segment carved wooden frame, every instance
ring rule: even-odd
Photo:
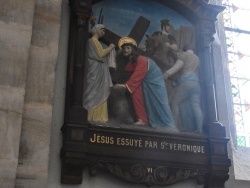
[[[202,62],[202,70],[203,100],[207,109],[203,109],[206,115],[205,122],[205,135],[193,135],[182,133],[167,133],[156,131],[136,130],[132,131],[126,128],[122,128],[95,126],[88,125],[86,120],[87,112],[82,107],[83,77],[84,72],[83,68],[85,46],[88,38],[88,25],[91,14],[91,10],[92,4],[99,2],[98,0],[69,0],[71,13],[70,18],[70,26],[68,60],[67,86],[65,112],[65,121],[62,128],[63,138],[63,145],[61,151],[62,170],[61,171],[61,182],[69,184],[81,184],[83,168],[87,166],[91,175],[95,175],[98,169],[103,169],[129,182],[136,183],[143,183],[149,185],[170,185],[187,179],[196,178],[198,184],[204,184],[204,188],[213,187],[224,187],[224,183],[229,177],[228,172],[231,164],[228,158],[227,147],[228,139],[225,133],[225,129],[218,120],[217,115],[213,71],[213,64],[211,56],[211,44],[215,30],[215,23],[217,15],[224,9],[224,7],[212,5],[204,0],[156,0],[159,2],[171,8],[187,18],[191,22],[195,25],[197,34],[198,54]],[[204,149],[196,153],[192,153],[183,157],[183,152],[164,152],[157,150],[134,148],[92,143],[90,140],[94,135],[102,135],[106,137],[115,139],[119,138],[140,139],[143,141],[152,140],[162,143],[166,142],[171,143],[181,144],[193,146],[198,145]]]

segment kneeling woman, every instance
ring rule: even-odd
[[[137,53],[137,45],[134,39],[127,37],[122,37],[119,42],[118,45],[122,50],[123,55],[129,60],[124,70],[132,73],[132,74],[128,81],[124,84],[116,84],[121,87],[125,87],[131,94],[136,116],[137,120],[135,124],[140,125],[144,125],[148,124],[153,127],[165,127],[172,128],[174,127],[174,123],[171,111],[169,106],[168,99],[167,91],[165,85],[163,76],[161,71],[154,61],[148,58]]]

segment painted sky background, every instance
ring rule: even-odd
[[[169,19],[174,28],[177,29],[181,26],[192,26],[192,24],[186,19],[180,15],[176,12],[172,10],[160,3],[150,0],[106,0],[101,2],[94,5],[93,10],[94,15],[98,18],[101,8],[103,9],[104,21],[104,25],[110,30],[122,36],[127,36],[132,28],[136,21],[139,16],[143,16],[150,20],[150,25],[146,33],[151,34],[156,31],[160,31],[160,20],[165,19]],[[144,43],[143,41],[139,44],[141,45]]]

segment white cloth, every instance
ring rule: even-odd
[[[117,65],[116,64],[116,52],[114,47],[109,54],[108,57],[108,64],[110,68],[112,68],[116,69]]]

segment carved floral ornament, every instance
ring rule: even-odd
[[[197,177],[197,173],[196,170],[187,169],[175,168],[170,168],[161,166],[155,167],[143,165],[138,165],[126,166],[118,164],[115,164],[117,165],[107,163],[108,170],[113,174],[129,182],[139,183],[143,183],[149,185],[171,185],[184,180]]]

